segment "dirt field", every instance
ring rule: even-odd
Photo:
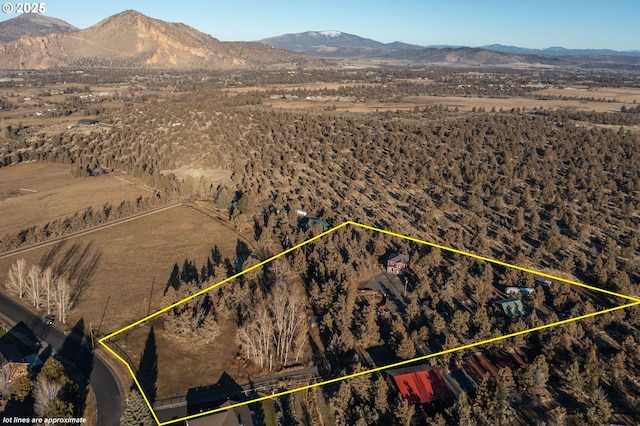
[[[232,173],[230,170],[216,169],[199,169],[183,166],[179,168],[170,170],[164,170],[160,172],[164,174],[174,173],[179,179],[184,179],[189,176],[196,181],[203,177],[205,178],[215,186],[219,184],[226,184],[228,185],[232,183],[230,177]]]
[[[177,338],[163,331],[163,319],[164,313],[149,321],[124,332],[114,337],[108,342],[111,346],[116,345],[127,354],[135,369],[139,368],[145,349],[146,343],[152,329],[156,345],[158,362],[157,399],[162,399],[185,395],[192,388],[216,384],[223,374],[229,375],[236,383],[241,384],[265,375],[258,367],[236,356],[238,351],[237,326],[233,317],[224,318],[219,322],[220,330],[215,339],[209,343]],[[287,274],[288,283],[297,283],[302,281],[298,275],[289,270]],[[222,285],[229,287],[236,285],[237,281],[232,280]]]
[[[63,276],[72,276],[72,283],[85,276],[86,282],[77,304],[67,322],[72,325],[81,318],[95,330],[99,329],[103,311],[104,315],[100,331],[105,334],[115,331],[161,308],[161,301],[164,290],[175,264],[181,269],[186,259],[193,262],[200,269],[216,245],[223,256],[234,260],[238,238],[251,238],[251,229],[241,236],[224,224],[188,206],[180,206],[168,210],[72,239],[57,245],[36,249],[21,255],[30,264],[45,262],[54,267],[61,264],[66,259]],[[18,256],[0,260],[0,278],[3,282],[10,266]]]
[[[0,168],[0,218],[0,237],[12,232],[17,232],[26,227],[38,224],[44,224],[55,219],[67,217],[90,206],[98,208],[109,202],[115,207],[125,200],[134,200],[140,196],[146,197],[150,194],[147,190],[134,184],[132,178],[127,175],[125,179],[114,174],[87,178],[78,178],[71,176],[69,165],[38,163],[24,163],[20,165]]]

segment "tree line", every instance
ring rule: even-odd
[[[5,235],[0,241],[0,252],[4,252],[51,239],[63,236],[99,225],[131,216],[169,203],[171,200],[159,195],[138,198],[134,201],[128,200],[123,201],[115,207],[106,202],[101,208],[88,207],[84,210],[73,215],[51,221],[43,225],[33,225],[14,233]]]

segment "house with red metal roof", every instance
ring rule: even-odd
[[[385,371],[387,381],[390,387],[397,390],[405,399],[410,404],[418,404],[454,398],[454,394],[445,380],[440,371],[428,365],[419,365],[388,370]]]

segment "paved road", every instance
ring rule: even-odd
[[[17,323],[21,321],[28,326],[38,339],[47,343],[56,350],[60,349],[64,342],[66,350],[63,355],[69,360],[75,363],[81,371],[86,371],[90,373],[89,381],[97,399],[97,408],[98,426],[118,426],[122,408],[122,390],[113,372],[107,364],[92,351],[90,347],[77,336],[66,336],[54,326],[46,326],[41,319],[7,297],[0,293],[0,312],[12,322]]]

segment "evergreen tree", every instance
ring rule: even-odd
[[[566,370],[564,378],[564,383],[566,390],[574,396],[578,397],[582,394],[582,390],[584,385],[584,377],[579,364],[576,359]]]
[[[411,424],[411,420],[415,412],[415,406],[410,404],[401,396],[397,396],[396,400],[395,407],[392,411],[394,415],[395,419],[394,424],[401,426],[408,426]]]
[[[586,415],[589,424],[602,424],[607,423],[612,414],[611,403],[607,399],[607,395],[601,387],[598,387],[593,393],[590,399],[591,404],[589,404]]]
[[[591,344],[587,352],[585,365],[589,367],[585,369],[585,383],[587,392],[594,392],[598,387],[600,379],[603,373],[597,356],[597,349],[595,345]]]
[[[65,374],[64,367],[62,363],[53,357],[49,357],[44,363],[40,372],[38,375],[38,378],[46,379],[57,383],[61,385],[61,386],[65,386],[69,381],[68,377]]]
[[[11,395],[13,399],[19,402],[24,402],[34,388],[34,383],[28,376],[22,376],[13,381],[13,386],[11,391]]]
[[[128,397],[120,420],[120,426],[154,426],[156,422],[155,422],[149,409],[145,401],[137,390],[133,390]]]
[[[52,401],[51,401],[45,410],[43,416],[46,418],[69,418],[73,417],[73,404],[62,400],[60,398],[56,398]]]
[[[491,332],[491,323],[488,316],[487,311],[485,306],[480,306],[475,313],[473,319],[473,323],[477,331],[476,334],[476,338],[479,340],[488,338]]]
[[[467,394],[463,392],[459,395],[454,404],[451,408],[447,410],[449,415],[452,420],[451,424],[455,424],[461,426],[476,426],[476,422],[472,414],[472,407],[469,400]]]
[[[477,390],[476,398],[473,407],[473,412],[483,425],[490,425],[501,424],[504,418],[508,415],[509,409],[504,389],[501,383],[487,373],[484,377]]]
[[[378,343],[380,339],[380,334],[376,316],[377,316],[376,307],[372,304],[368,303],[362,308],[360,317],[357,323],[356,335],[359,343],[366,348],[368,348]]]
[[[437,335],[441,334],[444,330],[446,326],[445,320],[439,315],[435,315],[432,320],[432,329],[434,334]]]

